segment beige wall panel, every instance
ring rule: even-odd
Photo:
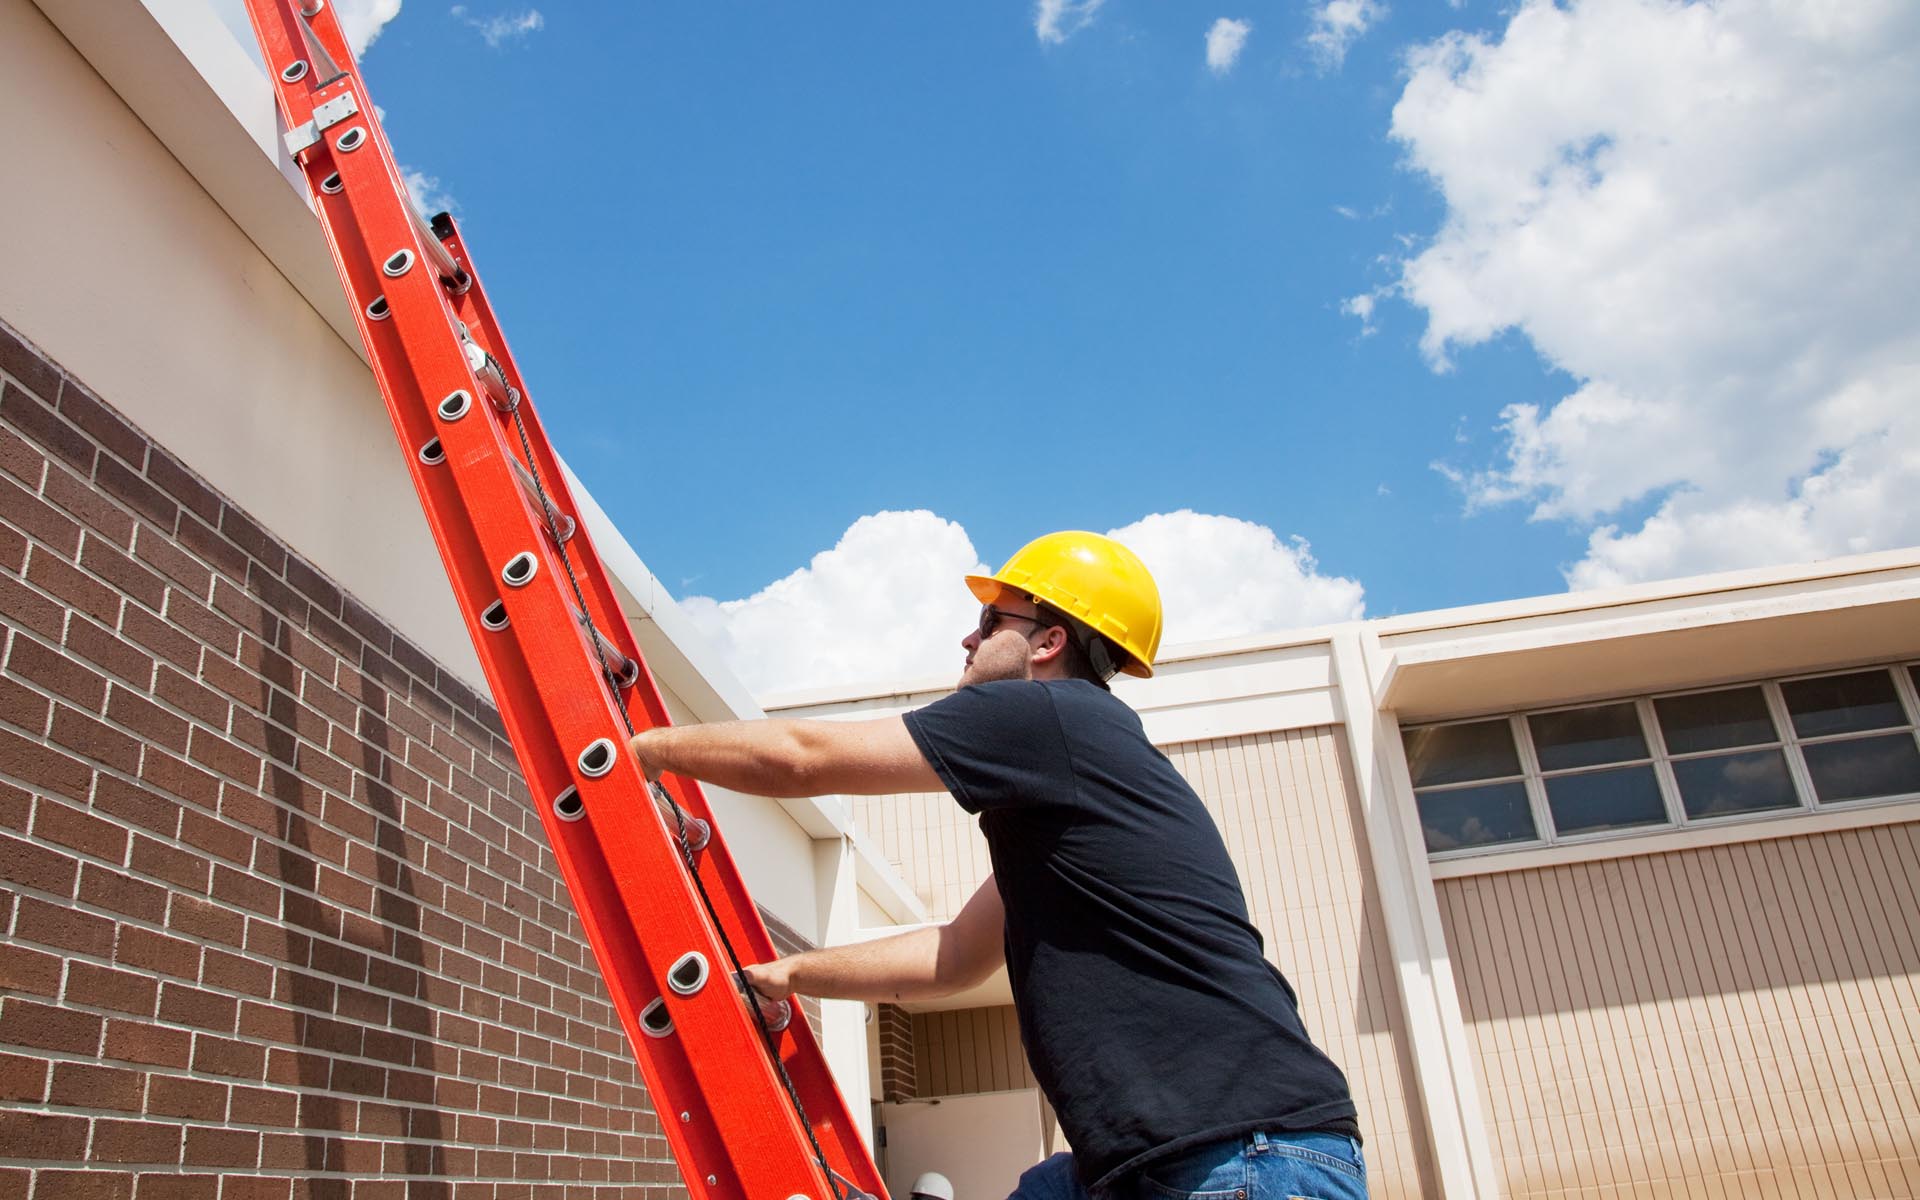
[[[1022,1048],[1015,1011],[1010,1005],[994,1007],[911,1014],[912,1034],[917,1056],[917,1097],[932,1098],[978,1092],[1005,1091],[1036,1087]]]
[[[954,916],[992,870],[985,839],[978,830],[977,819],[958,806],[946,792],[852,798],[854,818],[927,907],[932,920],[943,921]]]
[[[1491,1138],[1508,1195],[1916,1196],[1920,1185],[1920,824],[1908,823],[1442,881],[1437,890],[1467,1026],[1481,1069]]]
[[[1369,854],[1343,737],[1335,727],[1321,727],[1191,743],[1169,749],[1170,758],[1204,800],[1219,826],[1245,886],[1252,920],[1265,937],[1268,954],[1295,985],[1310,1033],[1348,1075],[1361,1115],[1373,1195],[1383,1197],[1438,1195],[1425,1128],[1412,1105],[1413,1071],[1404,1049],[1411,1043],[1398,997]]]

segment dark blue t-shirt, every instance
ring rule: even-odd
[[[1308,1039],[1291,986],[1266,959],[1221,835],[1191,787],[1146,737],[1137,714],[1110,693],[1084,681],[1003,681],[968,687],[904,718],[922,753],[962,807],[980,816],[1006,912],[1006,960],[1021,1031],[1032,1068],[1073,1147],[1082,1182],[1097,1191],[1153,1159],[1198,1144],[1260,1129],[1324,1129],[1359,1136],[1349,1088],[1339,1069]]]

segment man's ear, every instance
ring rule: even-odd
[[[1045,635],[1033,654],[1033,662],[1052,662],[1058,660],[1065,653],[1069,638],[1068,632],[1064,627],[1056,625],[1047,627]]]

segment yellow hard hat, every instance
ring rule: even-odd
[[[1001,570],[992,576],[968,575],[965,582],[981,602],[992,605],[1006,588],[1017,590],[1073,618],[1117,644],[1128,657],[1120,669],[1131,675],[1150,678],[1162,633],[1162,607],[1157,585],[1143,562],[1132,551],[1108,537],[1086,531],[1064,531],[1040,536],[1016,552]]]

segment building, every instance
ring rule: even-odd
[[[189,0],[0,0],[0,510],[0,1196],[666,1196],[681,1190],[465,641],[304,192],[284,160],[266,82],[209,8]],[[1379,1195],[1920,1194],[1920,917],[1915,661],[1920,658],[1920,552],[1389,619],[1175,651],[1155,680],[1121,686],[1221,818],[1270,947],[1306,997],[1309,1020],[1360,1090]],[[1056,1141],[992,986],[927,1012],[822,1004],[822,1038],[856,1109],[872,1096],[890,1180],[935,1164],[972,1199]],[[945,916],[985,871],[977,834],[939,797],[784,802],[718,797],[730,845],[785,942],[840,942]],[[691,634],[671,600],[601,514],[585,514],[677,720],[716,720],[762,711]],[[831,716],[898,710],[937,696],[938,685],[907,683],[884,694],[788,697],[780,711]]]
[[[1920,550],[1421,614],[1175,650],[1150,680],[1115,683],[1220,821],[1270,951],[1301,992],[1309,1027],[1350,1074],[1363,1114],[1374,1190],[1386,1196],[1761,1195],[1920,1196],[1920,643]],[[1054,1138],[1019,1051],[1004,983],[947,1003],[881,1013],[876,1046],[892,1179],[928,1167],[1002,1181]],[[983,839],[944,795],[860,799],[855,814],[938,918],[952,913],[989,870]],[[944,694],[931,684],[878,694],[822,694],[769,702],[782,715],[849,716],[904,711]],[[986,1129],[1024,1131],[1002,1162],[983,1152]]]

